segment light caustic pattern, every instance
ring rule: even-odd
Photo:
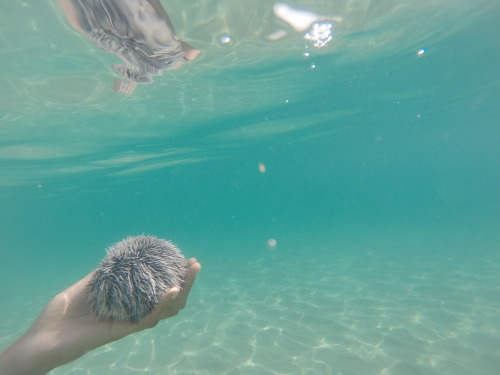
[[[482,261],[465,255],[455,256],[439,249],[425,253],[419,248],[397,248],[386,244],[383,249],[370,247],[358,248],[305,249],[299,254],[283,247],[279,250],[245,262],[245,267],[238,266],[238,262],[220,259],[204,268],[204,280],[194,289],[188,308],[177,317],[161,324],[154,329],[125,339],[89,354],[77,362],[55,371],[52,375],[89,374],[100,375],[121,374],[223,374],[274,375],[283,374],[448,375],[491,375],[499,362],[500,340],[495,332],[499,325],[499,299],[490,299],[500,273],[490,269],[486,278],[470,277],[471,272],[481,273]]]

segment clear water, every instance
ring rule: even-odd
[[[34,2],[4,1],[0,4],[0,122],[0,278],[0,351],[26,330],[50,298],[91,271],[105,254],[105,247],[127,236],[144,233],[174,240],[188,257],[196,256],[204,266],[184,312],[151,329],[98,349],[50,374],[260,374],[496,375],[500,366],[500,259],[499,148],[500,85],[498,35],[499,3],[494,1],[292,1],[290,6],[344,19],[334,23],[334,38],[323,48],[306,47],[305,32],[298,32],[272,14],[273,2],[262,0],[239,2],[218,0],[163,2],[180,38],[202,51],[198,59],[136,88],[134,95],[120,95],[111,90],[114,74],[110,68],[119,58],[100,50],[68,26],[56,4],[47,0]],[[273,41],[266,37],[281,29],[288,35]]]

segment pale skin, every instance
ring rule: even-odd
[[[93,349],[122,338],[133,333],[154,327],[162,320],[177,315],[179,311],[185,307],[189,293],[201,266],[193,257],[188,262],[188,268],[182,288],[174,287],[161,299],[158,305],[153,311],[136,323],[98,319],[96,315],[92,313],[86,300],[85,288],[93,273],[91,273],[52,299],[26,333],[0,355],[0,374],[11,375],[43,375],[55,368],[70,362],[82,356]]]

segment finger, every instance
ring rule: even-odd
[[[193,258],[188,261],[190,265],[187,271],[182,289],[177,286],[170,289],[160,300],[158,304],[152,312],[141,320],[138,324],[142,327],[153,327],[157,324],[159,320],[165,319],[176,315],[180,309],[185,307],[188,295],[196,277],[202,266]]]
[[[156,308],[154,308],[160,312],[161,312],[169,308],[173,301],[176,299],[180,292],[181,288],[177,286],[173,286],[167,293],[167,294],[162,297],[159,302]]]
[[[139,325],[147,327],[153,327],[157,324],[159,320],[164,319],[164,315],[171,310],[175,300],[179,294],[181,288],[177,287],[173,287],[161,298],[158,304],[151,313],[150,313],[139,322]]]
[[[197,263],[197,259],[195,258],[191,258],[187,261],[187,265],[186,268],[188,268],[195,263]]]
[[[188,293],[192,286],[197,275],[201,269],[201,265],[193,258],[194,261],[190,264],[188,268],[184,277],[182,288],[182,293],[186,292]]]
[[[184,308],[190,291],[198,274],[201,269],[201,265],[195,260],[193,264],[189,267],[186,273],[184,283],[178,299],[175,303],[178,303],[180,309]]]

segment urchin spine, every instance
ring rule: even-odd
[[[155,308],[160,298],[168,292],[173,286],[181,286],[186,270],[186,260],[178,248],[169,241],[151,236],[140,235],[135,237],[129,237],[113,245],[107,249],[107,254],[96,269],[94,274],[86,289],[88,301],[91,309],[99,318],[137,322]]]

